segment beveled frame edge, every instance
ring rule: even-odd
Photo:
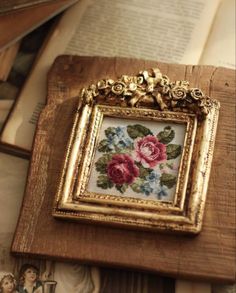
[[[171,215],[154,215],[149,213],[145,214],[142,212],[142,218],[137,218],[140,214],[134,214],[129,211],[125,220],[119,211],[105,208],[95,207],[92,208],[90,204],[77,205],[73,203],[66,203],[66,201],[61,201],[61,192],[63,185],[63,180],[70,164],[69,159],[71,156],[75,158],[75,150],[78,145],[78,139],[76,142],[76,126],[79,120],[82,121],[82,125],[86,125],[85,118],[87,115],[87,119],[91,114],[91,110],[88,105],[83,106],[88,108],[88,112],[85,116],[81,117],[81,113],[82,105],[80,100],[77,113],[75,119],[69,142],[64,166],[53,210],[53,216],[58,218],[78,220],[79,219],[88,222],[116,225],[122,227],[132,227],[151,230],[162,230],[196,234],[200,232],[201,228],[206,196],[208,182],[210,174],[210,169],[213,153],[215,136],[216,132],[219,110],[219,103],[215,101],[213,107],[208,115],[206,120],[202,121],[199,129],[201,130],[202,134],[205,139],[201,141],[199,148],[203,150],[201,154],[201,159],[198,163],[192,178],[196,178],[199,172],[204,175],[201,179],[201,183],[193,185],[191,189],[191,194],[188,206],[186,207],[187,215],[185,216]],[[71,185],[66,187],[72,192],[73,188]],[[76,166],[79,158],[77,157],[73,165]],[[192,191],[197,188],[197,192]],[[84,137],[85,133],[84,134],[80,137]],[[82,130],[80,126],[80,131]]]
[[[89,119],[92,109],[87,106],[82,109],[81,119],[75,119],[75,123],[73,127],[71,139],[74,148],[69,147],[68,150],[72,149],[71,154],[67,154],[65,162],[67,162],[68,158],[73,158],[68,162],[68,166],[63,168],[67,174],[63,180],[61,180],[61,184],[65,179],[65,183],[61,189],[61,193],[67,194],[64,197],[59,195],[58,198],[62,199],[59,204],[63,205],[63,207],[65,203],[75,202],[76,198],[74,201],[71,194],[75,187],[71,187],[73,175],[72,169],[74,164],[74,161],[77,157],[76,164],[77,166],[79,164],[81,159],[84,145],[88,146],[88,142],[93,145],[96,135],[91,135],[85,142],[85,133],[87,133],[87,130],[85,126],[89,121],[92,122],[89,124],[93,125],[95,123],[90,120],[86,122],[84,118]],[[142,208],[141,202],[146,202],[146,208],[150,210],[154,208],[157,212],[162,210],[166,212],[178,212],[183,213],[182,205],[176,205],[171,202],[167,204],[166,202],[160,201],[152,205],[153,201],[134,199],[128,202],[125,198],[121,198],[121,205],[129,205],[129,207]],[[194,139],[195,136],[196,121],[194,115],[190,115],[185,113],[181,113],[165,112],[166,113],[159,112],[165,121],[174,121],[179,120],[180,123],[183,123],[183,120],[177,119],[172,117],[172,119],[165,117],[169,115],[176,117],[184,117],[185,121],[190,120],[193,128],[194,135],[190,134],[190,137],[187,137],[187,139]],[[130,113],[134,112],[145,113],[153,114],[153,116],[157,115],[158,111],[149,109],[139,109],[117,108],[116,111],[127,111]],[[186,166],[187,171],[188,171],[193,145],[194,140],[188,149],[189,151],[189,155],[187,159]],[[114,108],[107,106],[103,105],[101,106],[95,106],[94,111],[101,109],[105,112]],[[83,166],[87,164],[87,160],[83,160],[81,169],[80,167],[76,176],[84,173],[85,166]],[[115,200],[113,201],[108,199],[103,201],[103,204],[120,204]],[[83,156],[86,158],[90,156],[88,152],[91,153],[91,147],[88,147],[87,156]],[[84,140],[84,144],[85,145],[81,144],[82,138]],[[180,198],[180,201],[183,202],[185,198]],[[106,195],[104,196],[108,198],[112,196]],[[96,114],[93,118],[97,119]],[[151,120],[149,117],[145,120]],[[141,204],[135,204],[135,201]],[[181,160],[183,163],[183,155]],[[77,138],[75,140],[73,136]],[[97,199],[94,199],[96,203]],[[131,204],[133,200],[134,204]],[[99,197],[102,198],[101,194]],[[137,118],[136,116],[132,118]],[[76,127],[76,122],[78,124]],[[187,178],[184,180],[187,181]],[[82,130],[86,129],[86,131]],[[89,200],[93,201],[93,199]]]
[[[201,230],[203,222],[203,216],[205,207],[208,185],[210,177],[211,168],[213,157],[215,142],[218,121],[219,115],[220,103],[214,99],[213,101],[214,104],[206,118],[204,122],[204,126],[202,128],[202,137],[201,142],[199,146],[199,150],[204,150],[199,155],[200,159],[196,158],[197,165],[193,173],[193,178],[195,178],[199,175],[201,175],[199,180],[194,180],[191,189],[192,196],[190,197],[189,208],[189,218],[192,223],[194,223],[196,233],[199,233]]]
[[[82,166],[79,171],[80,177],[80,183],[75,192],[78,196],[77,200],[97,203],[101,198],[104,204],[112,204],[133,207],[138,209],[142,209],[146,208],[150,210],[152,209],[157,211],[161,210],[177,212],[182,212],[183,208],[184,197],[187,183],[189,166],[193,149],[193,145],[195,137],[197,122],[195,115],[175,112],[161,112],[153,109],[131,108],[112,107],[105,105],[98,105],[93,108],[88,133],[87,139],[85,143],[86,149]],[[90,176],[89,171],[90,171],[89,166],[92,162],[94,158],[96,146],[93,138],[98,136],[104,117],[129,119],[131,120],[136,119],[142,121],[170,122],[178,124],[186,124],[186,129],[184,143],[184,147],[181,158],[180,169],[176,186],[175,200],[172,202],[148,200],[142,199],[99,194],[87,191],[86,187]],[[187,145],[187,141],[190,143]]]

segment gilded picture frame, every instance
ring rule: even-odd
[[[128,76],[124,75],[116,81],[109,79],[101,80],[87,88],[82,89],[78,101],[78,107],[65,156],[58,189],[53,210],[53,215],[58,218],[77,220],[93,223],[138,229],[188,233],[196,234],[201,230],[211,164],[219,112],[219,102],[204,95],[199,88],[190,88],[188,81],[178,81],[172,82],[156,68],[148,71],[143,71],[135,76]]]

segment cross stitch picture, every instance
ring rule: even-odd
[[[171,202],[174,198],[179,169],[183,148],[186,129],[186,124],[180,124],[171,122],[124,119],[105,117],[100,130],[99,136],[87,189],[90,192],[113,195],[124,197],[138,198],[148,200],[154,200]]]

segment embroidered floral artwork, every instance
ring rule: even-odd
[[[100,193],[113,194],[116,189],[115,195],[141,197],[145,199],[167,200],[173,199],[177,180],[179,166],[182,150],[182,143],[178,143],[173,142],[176,135],[175,124],[161,123],[161,128],[157,127],[148,127],[148,122],[131,123],[133,122],[128,120],[127,124],[103,127],[96,153],[94,166],[96,171],[92,176],[95,177],[96,192],[100,190]],[[182,142],[184,136],[182,133]]]

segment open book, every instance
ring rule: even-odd
[[[64,14],[48,41],[46,46],[20,94],[1,134],[1,144],[6,148],[30,153],[35,129],[39,114],[45,104],[46,96],[46,83],[47,73],[55,57],[61,54],[72,54],[92,56],[109,56],[130,57],[154,60],[171,63],[200,64],[208,64],[224,66],[234,68],[234,0],[183,0],[179,1],[175,0],[145,0],[132,1],[118,0],[114,1],[104,0],[97,1],[93,0],[82,0]]]

